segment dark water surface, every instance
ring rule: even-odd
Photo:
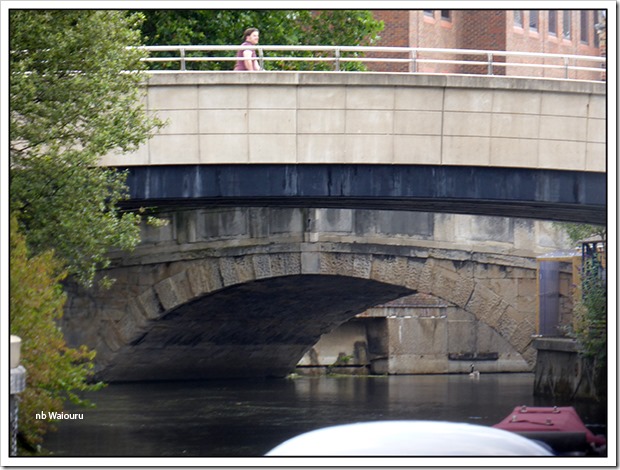
[[[47,436],[44,447],[57,456],[134,456],[147,457],[170,456],[218,457],[261,456],[282,442],[301,433],[327,426],[364,421],[404,419],[413,420],[438,420],[486,425],[495,424],[511,412],[515,406],[574,406],[584,422],[597,434],[605,434],[607,415],[605,405],[576,402],[561,402],[533,396],[533,374],[483,374],[479,380],[471,380],[468,375],[435,375],[368,377],[306,377],[257,381],[215,381],[112,384],[100,391],[87,396],[97,404],[95,408],[70,408],[72,412],[83,413],[83,420],[63,421],[58,426],[58,431]]]

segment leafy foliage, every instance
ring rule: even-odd
[[[554,222],[553,225],[558,228],[565,230],[572,243],[575,244],[580,241],[596,235],[601,236],[604,240],[606,237],[606,227],[586,224],[581,224],[561,222]]]
[[[93,366],[92,361],[96,353],[84,347],[77,349],[68,348],[61,332],[55,323],[62,315],[65,297],[60,283],[66,274],[51,250],[34,256],[29,255],[24,236],[19,232],[16,218],[12,216],[10,227],[10,332],[22,338],[22,363],[27,371],[27,387],[21,394],[19,431],[24,438],[31,446],[39,445],[44,434],[52,425],[47,420],[36,419],[36,413],[60,412],[66,399],[84,404],[77,392],[102,388],[102,384],[86,384]]]
[[[582,299],[576,306],[574,313],[573,327],[574,335],[581,345],[582,349],[582,354],[586,357],[593,359],[595,367],[602,369],[606,368],[607,348],[607,286],[598,259],[588,259],[582,269]]]
[[[607,352],[607,289],[605,272],[600,257],[595,256],[586,260],[581,269],[581,289],[582,295],[575,305],[572,326],[570,334],[581,344],[581,353],[586,357],[592,360],[596,370],[601,371],[606,370]],[[606,226],[597,226],[585,224],[561,223],[555,223],[554,225],[565,230],[572,243],[576,244],[581,241],[598,235],[604,243],[607,238]]]
[[[112,247],[130,249],[140,240],[137,214],[119,212],[116,204],[126,196],[125,175],[114,170],[97,166],[98,158],[110,152],[124,152],[137,149],[161,123],[147,115],[141,100],[140,84],[144,77],[138,71],[142,69],[144,52],[126,47],[140,44],[140,15],[110,10],[10,10],[9,15],[10,33],[10,166],[11,176],[10,199],[11,210],[19,215],[19,223],[33,252],[42,253],[51,249],[64,261],[69,272],[87,285],[92,282],[96,270],[107,265],[106,252]]]
[[[377,38],[379,33],[383,28],[383,23],[374,19],[371,12],[366,10],[322,10],[318,11],[302,10],[143,10],[146,20],[142,28],[147,45],[236,45],[241,44],[243,31],[249,27],[258,27],[261,32],[261,43],[273,45],[371,45]],[[333,70],[333,64],[329,62],[286,61],[265,61],[265,68],[281,70]],[[202,70],[230,70],[235,65],[233,61],[194,62],[190,67]],[[341,68],[349,70],[364,70],[365,66],[361,62],[342,63]],[[286,53],[292,57],[320,57],[321,53],[307,52]],[[265,52],[265,57],[282,57],[281,52]],[[159,64],[159,68],[178,68],[177,64]],[[214,55],[203,53],[188,53],[188,57],[205,56]],[[234,51],[230,51],[226,56],[234,58]]]

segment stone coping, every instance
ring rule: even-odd
[[[583,81],[547,78],[528,78],[504,76],[393,73],[389,74],[376,72],[277,72],[243,73],[228,71],[163,71],[159,72],[149,72],[148,85],[293,85],[381,86],[393,86],[471,88],[521,90],[606,95],[606,82]]]
[[[550,338],[543,337],[541,338],[536,338],[533,342],[533,346],[538,350],[544,350],[566,352],[577,352],[578,350],[577,342],[570,338],[548,337]]]

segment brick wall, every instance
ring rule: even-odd
[[[493,50],[502,51],[506,50],[506,20],[507,12],[503,10],[466,10],[455,12],[455,20],[463,24],[457,30],[459,35],[457,39],[458,48],[481,50]],[[466,65],[462,66],[462,73],[484,74],[489,73],[488,61],[488,57],[478,55],[474,56],[462,56],[461,58],[467,60],[477,60],[486,62],[480,66]],[[491,73],[497,75],[501,75],[505,74],[505,68],[503,67],[494,65]],[[494,57],[492,61],[505,62],[504,57]]]
[[[378,46],[401,47],[409,47],[409,39],[410,19],[411,11],[407,10],[373,10],[373,15],[376,20],[380,20],[384,22],[385,26],[384,30],[380,33],[381,39],[374,45]],[[409,63],[393,63],[377,62],[368,64],[369,68],[374,71],[389,72],[409,72]],[[389,54],[389,57],[404,59],[409,59],[409,54]],[[381,57],[386,57],[386,53],[379,53],[377,54],[367,54],[368,57],[380,56]]]
[[[372,10],[376,19],[384,21],[385,27],[377,46],[386,46],[513,51],[600,56],[601,50],[595,44],[595,10],[586,10],[587,42],[581,40],[581,10],[572,10],[570,25],[572,35],[570,39],[563,38],[563,20],[564,10],[557,10],[557,34],[549,33],[549,10],[538,10],[538,29],[530,28],[530,10],[521,10],[523,27],[514,25],[515,11],[511,10]],[[441,65],[418,62],[414,65],[410,64],[369,63],[369,69],[377,71],[415,71],[429,73],[488,73],[486,64],[478,66]],[[564,77],[564,69],[536,69],[519,66],[507,68],[495,65],[493,74],[524,75],[535,75],[560,78]],[[462,56],[449,56],[430,53],[419,53],[418,59],[462,59]],[[600,79],[600,74],[589,72],[573,72],[569,78]],[[528,57],[517,58],[513,56],[510,60],[526,64],[536,60]],[[584,61],[576,65],[592,66],[591,62]],[[549,59],[546,63],[550,65],[560,63]],[[486,61],[486,57],[480,59]]]
[[[531,10],[522,10],[524,28],[514,25],[514,11],[507,11],[507,50],[556,54],[566,54],[600,56],[600,49],[594,46],[594,37],[596,33],[594,26],[594,10],[585,10],[587,30],[587,43],[581,40],[581,22],[582,16],[580,10],[557,10],[556,17],[557,24],[555,33],[550,32],[549,28],[550,16],[548,10],[538,10],[538,29],[530,28]],[[556,69],[550,68],[537,70],[519,68],[520,70],[513,68],[508,71],[510,75],[521,74],[526,70],[528,75],[537,74],[535,75],[557,78],[564,78],[565,72],[562,68]],[[589,79],[600,80],[600,74],[585,72],[570,72],[570,78]],[[570,38],[564,37],[564,16],[570,12]],[[551,65],[562,65],[561,61],[557,59],[547,59],[544,64]],[[575,61],[576,65],[593,67],[593,63],[585,61]],[[531,63],[535,59],[522,58],[513,60],[523,63]]]
[[[434,48],[447,48],[449,49],[458,48],[457,40],[461,23],[455,17],[455,11],[449,10],[450,18],[442,18],[441,10],[423,11],[418,10],[414,16],[415,26],[415,32],[412,40],[411,45],[415,47]],[[460,72],[460,68],[455,65],[442,65],[431,63],[418,62],[417,69],[418,72],[432,73],[456,73]],[[456,55],[439,54],[430,52],[424,52],[419,54],[418,58],[421,60],[443,59],[448,60],[457,58]]]

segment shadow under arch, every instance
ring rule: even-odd
[[[304,353],[317,342],[320,336],[370,307],[414,293],[409,288],[368,279],[336,275],[299,274],[255,280],[228,286],[193,299],[169,311],[151,325],[149,329],[120,351],[113,363],[101,374],[106,380],[113,380],[122,377],[130,377],[134,380],[167,380],[236,377],[282,377],[291,372]]]

